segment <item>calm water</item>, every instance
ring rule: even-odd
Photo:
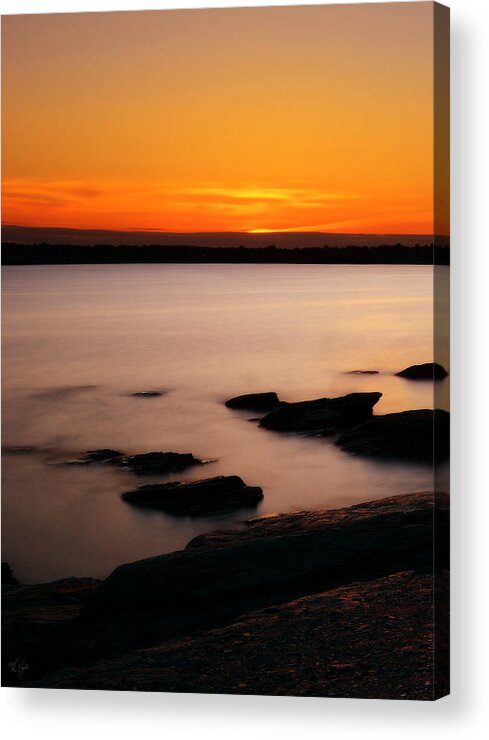
[[[381,391],[384,395],[375,413],[433,406],[431,383],[405,381],[392,375],[407,365],[432,360],[432,268],[417,266],[219,265],[13,266],[3,269],[3,446],[34,446],[34,453],[3,456],[3,555],[23,583],[76,575],[103,577],[120,563],[182,548],[191,537],[206,530],[237,525],[249,512],[222,519],[191,520],[135,510],[122,502],[119,494],[143,482],[132,474],[101,466],[79,467],[58,464],[90,448],[109,447],[132,453],[156,450],[173,450],[219,461],[205,468],[204,475],[237,474],[250,484],[262,486],[265,497],[256,514],[322,507],[335,507],[434,486],[430,467],[367,461],[348,456],[327,440],[280,435],[260,429],[247,420],[254,415],[229,411],[221,403],[228,397],[246,392],[276,390],[283,399],[292,401],[359,391]],[[159,399],[132,398],[129,394],[142,390],[166,391]],[[380,375],[347,375],[348,370],[377,369]],[[202,477],[204,470],[197,468],[182,475],[186,479]],[[443,406],[449,383],[444,380],[439,389]]]

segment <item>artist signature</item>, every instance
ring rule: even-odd
[[[17,674],[20,678],[24,672],[29,669],[29,665],[24,659],[20,658],[16,658],[15,660],[9,662],[9,666],[12,672]]]

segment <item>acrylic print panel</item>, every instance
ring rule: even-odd
[[[11,16],[3,17],[3,664],[3,682],[7,686],[433,700],[448,693],[448,272],[449,268],[448,157],[448,8],[429,2]]]

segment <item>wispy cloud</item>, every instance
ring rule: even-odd
[[[378,231],[378,224],[391,225],[394,231],[422,231],[422,220],[429,224],[429,214],[423,211],[421,221],[419,203],[415,202],[403,212],[386,212],[361,194],[302,187],[277,187],[248,184],[237,186],[233,184],[201,182],[176,183],[55,180],[18,178],[4,180],[2,200],[4,222],[40,226],[134,230],[178,231],[246,231],[254,233],[308,231]]]

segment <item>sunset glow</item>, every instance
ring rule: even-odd
[[[3,18],[3,222],[16,225],[126,230],[279,232],[284,231],[321,231],[359,233],[432,233],[433,225],[432,3],[306,7],[189,11],[12,16]]]

